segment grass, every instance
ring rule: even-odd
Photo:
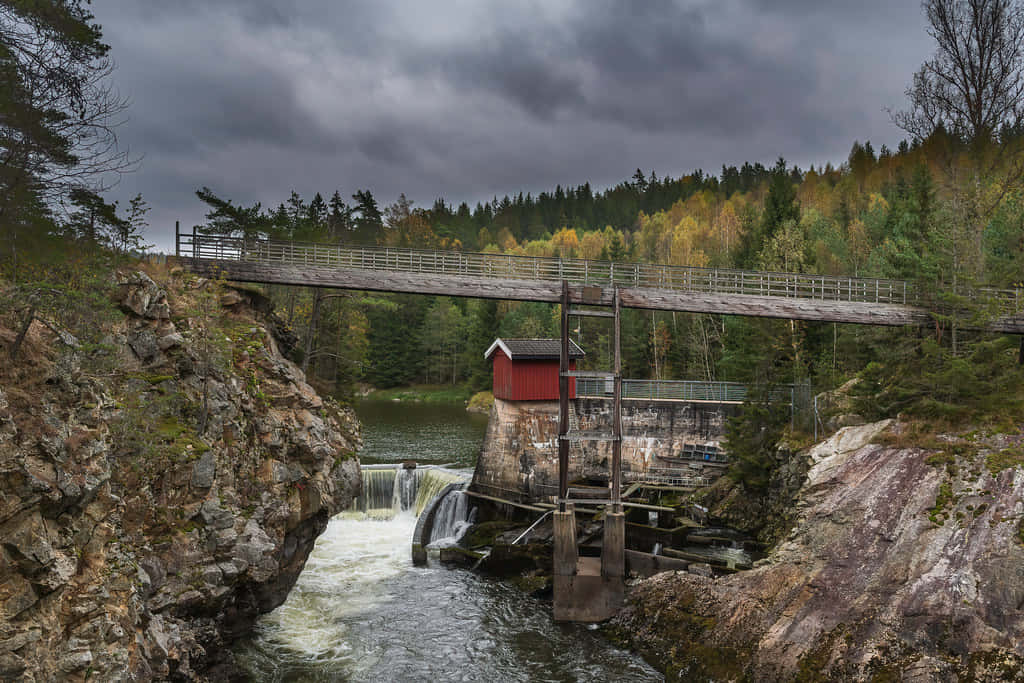
[[[952,490],[952,485],[949,481],[941,483],[934,506],[929,511],[929,518],[935,525],[942,526],[949,518],[949,513],[947,509],[956,502]]]
[[[470,387],[463,385],[414,385],[410,386],[376,390],[366,396],[363,400],[370,401],[407,401],[412,402],[462,404],[466,403],[473,393]]]
[[[474,394],[468,403],[467,410],[486,413],[490,411],[494,403],[494,397],[492,392],[488,391],[483,391]]]
[[[987,455],[987,466],[992,475],[996,475],[1003,470],[1011,468],[1024,466],[1024,446],[1016,446]]]

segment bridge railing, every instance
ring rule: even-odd
[[[661,289],[686,292],[809,299],[835,301],[898,304],[916,303],[918,298],[905,281],[668,265],[584,260],[451,251],[374,247],[352,247],[328,244],[187,234],[176,234],[176,249],[179,256],[208,260],[307,266],[523,280],[562,281],[585,284]],[[1024,311],[1024,297],[1019,290],[993,290],[967,293],[973,297],[994,301],[1000,311]]]
[[[622,399],[695,401],[741,403],[746,400],[748,388],[745,384],[734,382],[713,382],[682,380],[652,380],[622,379]],[[609,379],[576,378],[576,396],[587,398],[607,398],[613,395],[613,381]],[[792,403],[794,399],[794,385],[783,385],[773,388],[770,395],[771,401]]]

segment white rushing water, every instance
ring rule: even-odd
[[[663,677],[634,654],[619,650],[584,626],[553,624],[549,603],[535,599],[508,584],[459,569],[447,569],[433,560],[427,568],[411,565],[411,543],[417,515],[432,498],[453,481],[465,481],[469,472],[439,468],[393,469],[364,471],[364,495],[350,510],[332,519],[318,541],[285,604],[258,620],[254,635],[236,648],[239,663],[258,681],[290,682],[523,681],[661,681]],[[367,451],[393,463],[430,454],[432,463],[444,463],[454,449],[467,454],[478,448],[483,429],[460,430],[459,420],[468,420],[464,412],[444,414],[438,424],[427,429],[424,416],[411,423],[407,405],[384,405],[363,416]],[[468,497],[454,490],[438,506],[432,545],[448,545],[463,533],[472,510]]]
[[[435,566],[415,568],[410,561],[410,541],[416,517],[404,512],[388,520],[333,518],[320,538],[286,603],[260,620],[254,637],[238,650],[239,660],[257,681],[271,681],[662,681],[662,677],[634,654],[618,650],[583,626],[553,624],[549,605],[527,595],[512,586],[465,571]]]
[[[384,467],[377,466],[362,469],[363,493],[350,505],[349,512],[358,513],[362,516],[377,519],[389,519],[403,511],[412,511],[418,516],[430,501],[449,483],[468,482],[472,475],[471,471],[452,470],[439,467],[420,467],[409,469],[398,466]]]
[[[476,518],[476,508],[470,509],[469,497],[461,491],[451,491],[440,502],[437,508],[432,529],[429,547],[436,548],[455,545],[472,525]]]

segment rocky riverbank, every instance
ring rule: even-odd
[[[0,596],[0,678],[31,680],[113,680],[222,678],[231,669],[230,641],[247,631],[257,616],[281,604],[331,515],[347,506],[360,485],[357,459],[358,426],[352,413],[320,398],[280,350],[261,296],[178,273],[161,273],[160,284],[141,272],[121,274],[112,288],[120,312],[98,348],[87,349],[37,321],[28,326],[15,363],[7,360],[19,330],[0,324]]]
[[[827,441],[798,455],[810,470],[794,501],[792,530],[755,569],[718,579],[668,571],[633,585],[627,606],[607,629],[614,638],[644,653],[674,680],[1024,680],[1024,468],[1024,434],[971,434],[931,437],[927,448],[917,447],[907,425],[888,421],[841,429]]]

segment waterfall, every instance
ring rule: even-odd
[[[388,519],[394,516],[394,492],[397,479],[401,470],[397,468],[362,468],[362,494],[354,499],[350,507],[350,511],[362,513],[367,517],[379,519]]]
[[[415,469],[398,469],[393,487],[391,506],[395,512],[411,509],[415,503],[420,482],[428,470],[417,468]]]
[[[430,467],[423,467],[408,469],[398,466],[363,466],[362,471],[363,494],[354,499],[348,512],[374,519],[390,519],[400,512],[411,510],[417,517],[426,505],[449,483],[465,481],[466,475],[440,468]]]
[[[418,517],[430,501],[434,499],[447,484],[466,481],[466,476],[445,469],[428,469],[418,487],[415,499],[415,513]]]
[[[434,522],[430,537],[430,547],[440,547],[454,545],[459,541],[469,527],[475,522],[476,508],[469,510],[468,497],[461,491],[455,490],[449,492],[439,504],[435,515]]]

